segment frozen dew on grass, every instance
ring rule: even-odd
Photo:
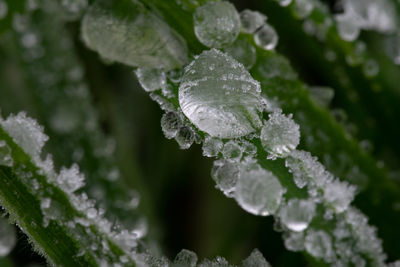
[[[234,6],[230,3],[225,1],[219,2],[209,2],[197,8],[193,16],[195,34],[199,41],[206,46],[212,48],[212,47],[219,48],[234,42],[238,35],[240,30],[240,20],[239,15]]]
[[[0,140],[0,166],[3,165],[3,166],[12,167],[13,165],[13,160],[11,154],[11,149],[4,140]]]
[[[329,87],[319,86],[314,86],[309,88],[311,98],[318,104],[323,107],[329,107],[330,104],[334,96],[334,91],[333,89]]]
[[[241,158],[243,153],[242,148],[236,141],[232,140],[231,140],[224,144],[222,151],[221,151],[224,158],[233,161],[240,161]]]
[[[258,249],[254,249],[250,255],[249,257],[244,260],[243,259],[242,266],[245,267],[269,267],[271,266],[266,260],[262,254]]]
[[[264,125],[261,131],[260,139],[262,144],[264,148],[269,154],[269,158],[285,157],[292,151],[296,148],[300,141],[300,132],[299,127],[293,120],[290,116],[286,116],[280,113],[276,112],[270,115],[268,121]]]
[[[163,115],[161,119],[161,127],[164,134],[167,139],[171,139],[175,137],[177,134],[180,128],[182,127],[183,123],[178,113],[174,112],[171,111],[164,114]]]
[[[314,4],[309,0],[294,0],[293,9],[293,11],[298,18],[303,19],[309,16],[311,13],[314,7]]]
[[[250,44],[247,40],[241,39],[239,38],[231,45],[224,48],[223,51],[227,53],[239,62],[243,64],[244,65],[246,69],[251,69],[255,63],[256,61],[256,51],[254,46]]]
[[[88,47],[96,51],[104,58],[112,61],[116,61],[133,67],[160,68],[168,70],[182,67],[188,61],[187,50],[187,46],[185,40],[167,24],[156,16],[134,1],[126,0],[96,0],[89,8],[82,21],[82,33],[83,39]]]
[[[254,40],[257,46],[258,46],[265,50],[274,50],[278,43],[278,36],[274,28],[268,24],[265,24],[259,28],[255,33],[254,36]]]
[[[216,187],[224,193],[228,197],[233,197],[236,185],[238,180],[240,167],[239,169],[238,163],[225,160],[218,160],[214,162],[213,167],[211,171],[211,176],[216,183]]]
[[[232,138],[244,136],[255,131],[256,129],[261,127],[261,123],[259,111],[261,107],[260,94],[260,83],[254,80],[244,66],[228,55],[215,49],[204,52],[186,67],[179,89],[179,103],[183,112],[192,123],[201,130],[214,137],[225,138]]]
[[[339,35],[343,40],[348,41],[354,41],[359,36],[360,30],[359,26],[357,25],[354,17],[347,13],[343,14],[340,14],[335,17],[337,25],[337,28]]]
[[[187,149],[192,145],[195,140],[195,134],[191,128],[187,126],[182,126],[178,131],[175,137],[175,139],[178,143],[181,149]]]
[[[305,230],[308,226],[313,218],[315,214],[315,209],[316,209],[314,201],[310,200],[295,199],[291,199],[286,205],[282,205],[279,214],[281,222],[289,229],[296,232],[300,232]]]
[[[371,59],[369,60],[367,60],[363,65],[363,71],[364,75],[370,78],[375,77],[379,72],[379,66],[377,62],[375,60]]]
[[[321,230],[316,230],[310,229],[309,231],[308,229],[305,239],[305,246],[306,250],[308,253],[316,258],[318,258],[322,259],[326,262],[332,262],[332,258],[334,257],[334,252],[332,246],[332,240],[330,236],[325,231]]]
[[[276,0],[280,6],[284,7],[287,6],[291,4],[293,0]]]
[[[243,209],[252,214],[264,216],[274,214],[279,207],[283,199],[283,195],[286,191],[286,189],[282,187],[277,177],[272,173],[264,169],[259,165],[255,163],[250,163],[245,165],[240,165],[239,178],[235,190],[235,198],[238,203]]]
[[[340,180],[335,179],[326,186],[324,192],[324,197],[325,201],[331,205],[334,209],[335,211],[339,213],[345,211],[354,198],[356,189],[354,186],[347,184],[349,183],[338,181]]]
[[[159,69],[149,68],[138,68],[135,72],[139,82],[145,91],[150,92],[160,89],[164,88],[166,85],[166,77],[165,72]]]
[[[84,182],[85,178],[79,171],[79,168],[77,164],[73,164],[70,169],[64,168],[62,168],[57,178],[57,181],[59,185],[63,190],[70,193],[74,192],[84,186]]]
[[[16,243],[17,239],[16,236],[16,232],[14,226],[7,221],[7,219],[0,217],[0,257],[4,257],[8,255],[14,247]]]
[[[240,19],[241,23],[242,31],[246,33],[253,33],[263,25],[266,23],[267,17],[261,13],[257,11],[253,11],[248,9],[246,9],[240,12]]]
[[[221,139],[213,137],[207,136],[204,141],[203,144],[203,155],[207,157],[214,157],[218,155],[224,145]]]
[[[193,252],[185,249],[182,249],[176,256],[173,263],[172,267],[195,267],[197,263],[198,259],[197,255]]]

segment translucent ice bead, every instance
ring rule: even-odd
[[[278,43],[278,36],[274,28],[268,24],[264,24],[261,28],[258,29],[254,35],[254,40],[257,45],[263,49],[267,50],[271,50],[275,49],[275,48]]]
[[[245,67],[230,56],[215,49],[204,52],[186,67],[179,89],[179,103],[183,112],[190,121],[201,130],[214,137],[225,138],[233,138],[243,136],[253,132],[261,126],[260,116],[259,112],[261,108],[260,91],[260,83],[253,79]]]
[[[182,126],[178,131],[175,137],[175,139],[178,143],[181,149],[187,149],[193,144],[195,136],[193,130],[187,126]]]
[[[300,232],[306,229],[311,221],[315,213],[315,204],[313,201],[309,200],[291,199],[286,206],[281,207],[280,212],[280,217],[281,221],[285,226],[291,230],[296,232]]]
[[[239,168],[238,164],[225,160],[219,160],[214,162],[214,165],[211,172],[211,176],[216,183],[216,187],[224,193],[228,197],[233,197],[233,195],[239,175]]]
[[[260,139],[265,150],[269,153],[271,158],[281,157],[285,157],[292,151],[296,148],[300,141],[300,133],[299,126],[295,123],[291,117],[288,117],[280,113],[276,112],[271,115],[269,119],[264,125],[261,131]]]
[[[197,255],[194,252],[184,249],[177,254],[174,260],[172,267],[195,267],[198,259]]]
[[[235,192],[235,199],[242,208],[248,212],[257,215],[266,216],[275,213],[282,201],[282,196],[286,190],[281,185],[276,176],[272,173],[263,169],[256,163],[252,163],[240,166],[238,183],[237,181]]]
[[[220,152],[223,146],[223,143],[221,139],[213,137],[207,136],[204,141],[203,146],[203,155],[207,157],[213,157],[217,156],[219,152]]]
[[[269,267],[271,266],[266,260],[262,254],[258,249],[254,249],[248,258],[246,258],[243,262],[242,266],[245,267]]]
[[[228,53],[230,55],[239,62],[243,64],[244,65],[246,69],[251,69],[255,63],[256,61],[256,50],[254,46],[252,45],[247,41],[243,39],[237,39],[233,44],[225,48],[224,47],[224,52]]]
[[[303,19],[309,16],[311,13],[314,7],[312,1],[310,0],[294,0],[293,10],[297,17],[298,17],[301,19]]]
[[[240,30],[240,20],[239,15],[234,6],[228,2],[223,1],[219,2],[209,2],[204,5],[197,8],[193,16],[194,22],[194,28],[195,34],[199,41],[206,46],[218,48],[234,42],[238,35]]]
[[[5,219],[0,217],[0,257],[2,257],[7,256],[14,247],[16,243],[16,232],[14,226],[8,223],[9,222]]]
[[[354,41],[358,36],[360,32],[360,28],[359,27],[356,23],[354,16],[353,18],[350,14],[344,13],[346,14],[341,14],[336,16],[335,19],[336,19],[337,27],[339,35],[343,40],[348,41]]]
[[[164,114],[163,115],[161,119],[161,124],[162,130],[166,138],[171,139],[175,137],[182,125],[182,121],[178,114],[175,112],[168,112]]]
[[[163,88],[166,84],[166,77],[165,72],[161,71],[163,70],[148,68],[138,68],[135,72],[139,82],[145,91],[150,92]]]
[[[240,13],[240,22],[241,20],[242,31],[246,33],[253,33],[264,24],[266,23],[267,17],[261,13],[257,11],[253,11],[248,9],[246,9],[241,12]]]
[[[232,140],[224,144],[222,151],[221,151],[225,159],[228,159],[232,161],[239,161],[241,158],[243,153],[242,148],[238,143]]]
[[[334,91],[333,89],[329,87],[317,86],[312,86],[314,87],[310,87],[310,94],[313,100],[321,106],[324,107],[328,107],[332,100],[334,96]]]
[[[334,256],[331,237],[325,232],[321,230],[314,230],[310,229],[307,233],[305,240],[305,247],[307,252],[311,255],[317,258],[321,258],[325,260],[327,262],[329,262],[332,257]]]

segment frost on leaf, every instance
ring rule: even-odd
[[[160,89],[164,88],[166,85],[166,76],[164,72],[158,69],[146,68],[138,68],[135,72],[139,82],[145,91],[150,92]]]
[[[240,20],[239,15],[235,8],[231,3],[223,1],[224,2],[209,2],[204,5],[197,8],[194,14],[194,29],[196,36],[201,43],[211,48],[213,47],[220,48],[233,42],[234,42],[238,35],[240,30]]]
[[[136,2],[128,0],[113,0],[109,1],[99,0],[90,6],[82,21],[82,33],[84,41],[88,47],[98,52],[104,58],[112,61],[116,61],[127,65],[154,68],[162,68],[167,70],[182,67],[187,61],[187,48],[185,40],[165,23],[155,15],[147,11],[140,5]]]
[[[249,164],[240,166],[239,177],[235,190],[235,199],[242,208],[248,212],[257,215],[266,216],[272,214],[274,214],[279,207],[282,201],[282,196],[286,191],[282,186],[277,178],[273,173],[261,168],[261,166],[255,163],[251,163]]]
[[[261,106],[260,95],[260,86],[258,82],[254,80],[244,66],[228,55],[214,49],[204,52],[200,55],[190,64],[186,68],[179,89],[179,103],[183,112],[193,124],[203,131],[214,137],[227,138],[232,138],[246,135],[254,131],[261,126],[261,122],[259,112]]]

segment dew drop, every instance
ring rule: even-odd
[[[261,47],[262,49],[269,50],[274,50],[278,43],[278,36],[274,28],[267,24],[265,24],[255,32],[254,36],[254,40],[257,46]]]
[[[178,131],[175,137],[175,139],[178,143],[181,149],[187,149],[193,144],[195,136],[193,130],[186,126],[182,126]]]
[[[239,175],[239,169],[238,164],[225,160],[219,160],[215,161],[213,167],[211,171],[211,175],[213,179],[216,183],[216,187],[224,193],[228,197],[233,197],[234,192],[235,188]]]
[[[0,20],[6,17],[8,12],[8,7],[7,3],[4,0],[0,0]]]
[[[177,134],[182,125],[182,121],[178,114],[175,112],[168,112],[164,114],[163,115],[161,119],[161,124],[162,130],[164,134],[167,139],[171,139],[175,137]]]
[[[345,13],[346,14],[341,14],[336,16],[335,19],[337,23],[337,27],[339,35],[343,40],[348,41],[354,41],[358,36],[360,32],[360,28],[359,27],[356,23],[354,17]]]
[[[194,252],[184,249],[182,249],[176,256],[173,263],[173,267],[195,267],[198,259],[196,254]]]
[[[237,39],[233,44],[223,49],[223,51],[227,53],[239,62],[243,64],[244,65],[246,69],[251,69],[255,63],[256,61],[256,51],[254,46],[252,45],[247,41],[243,39]]]
[[[309,88],[312,99],[318,104],[323,107],[328,107],[330,104],[334,96],[334,91],[333,89],[329,87],[318,86],[314,86]]]
[[[310,15],[313,10],[314,7],[312,1],[308,0],[294,0],[293,11],[299,19],[304,19]]]
[[[160,89],[164,88],[166,85],[166,77],[165,72],[161,71],[163,70],[148,68],[138,68],[135,72],[139,82],[144,90],[148,92],[151,92]]]
[[[226,143],[225,143],[223,148],[221,152],[222,152],[223,157],[232,161],[238,161],[241,159],[243,151],[242,150],[241,146],[236,142],[232,140],[231,140]]]
[[[241,23],[242,31],[246,33],[253,33],[263,25],[266,23],[267,17],[261,13],[257,11],[253,11],[248,9],[246,9],[241,12],[240,13],[240,19]]]
[[[293,231],[298,232],[304,231],[308,226],[312,219],[315,213],[315,204],[313,201],[309,200],[291,199],[287,204],[287,205],[282,207],[280,211],[280,218],[282,223],[288,228]]]

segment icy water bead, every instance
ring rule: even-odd
[[[321,230],[309,230],[307,233],[305,240],[305,247],[307,252],[311,255],[317,258],[321,258],[328,262],[330,258],[334,256],[333,252],[332,243],[331,237],[325,232]]]
[[[0,165],[11,167],[13,166],[13,160],[11,156],[11,149],[4,140],[0,140]]]
[[[13,225],[9,224],[7,220],[1,217],[0,218],[0,257],[2,257],[7,256],[14,247],[16,243],[16,233],[15,229]]]
[[[254,36],[254,40],[257,45],[258,46],[265,50],[271,50],[275,49],[275,48],[278,43],[278,36],[274,28],[268,24],[264,24],[261,28],[257,30]]]
[[[360,27],[357,25],[354,17],[346,13],[335,16],[336,24],[337,22],[337,28],[339,35],[343,40],[348,41],[353,41],[359,36],[360,32]]]
[[[260,83],[253,79],[245,67],[230,56],[215,49],[204,52],[186,67],[182,79],[179,89],[179,103],[182,110],[186,116],[196,127],[214,137],[227,138],[241,137],[250,133],[261,127],[261,121],[259,112],[261,108],[260,91]]]
[[[195,34],[199,41],[206,46],[212,48],[219,48],[234,42],[238,35],[240,30],[240,20],[239,15],[234,6],[228,2],[222,1],[220,2],[209,2],[204,5],[197,8],[193,16],[194,22],[194,28]]]
[[[194,252],[184,249],[177,254],[174,260],[172,267],[195,267],[197,263],[198,259],[197,255]]]
[[[207,157],[214,157],[218,155],[218,154],[221,150],[224,144],[223,143],[221,139],[213,137],[207,136],[204,141],[203,144],[203,155]]]
[[[179,68],[186,64],[188,59],[188,55],[187,46],[185,40],[167,24],[135,1],[127,0],[96,0],[89,8],[82,21],[82,37],[88,47],[96,51],[104,58],[111,61],[116,61],[131,66],[137,66],[151,68],[160,68],[167,70]]]
[[[266,216],[275,213],[282,201],[282,196],[285,192],[285,190],[281,185],[276,176],[272,173],[263,169],[257,163],[251,163],[247,165],[240,166],[239,177],[235,190],[235,199],[242,208],[248,212],[257,215]]]
[[[244,267],[269,267],[271,266],[266,260],[262,254],[258,249],[254,249],[248,258],[244,259],[242,265]]]
[[[256,60],[256,50],[254,46],[252,45],[247,41],[243,39],[237,39],[233,44],[223,49],[223,51],[227,53],[239,62],[243,64],[244,65],[246,69],[251,69],[254,64],[255,64]]]
[[[291,230],[296,232],[300,232],[306,229],[311,221],[315,213],[315,203],[309,200],[291,199],[286,206],[282,207],[280,211],[280,217],[281,221],[285,226]]]
[[[211,175],[213,179],[216,183],[216,187],[224,193],[228,197],[233,197],[236,185],[239,175],[239,168],[238,164],[225,160],[219,160],[214,162],[214,165],[211,171]]]
[[[241,12],[240,13],[240,18],[242,29],[243,32],[248,33],[253,33],[265,23],[266,23],[267,17],[259,12],[246,9]]]
[[[161,70],[160,69],[144,68],[138,68],[135,72],[139,82],[145,91],[150,92],[163,88],[166,84],[166,77],[165,73]]]
[[[162,130],[164,134],[167,139],[171,139],[175,137],[177,134],[182,125],[183,124],[181,119],[177,113],[175,112],[168,112],[164,114],[163,115],[161,119],[161,124]]]
[[[265,150],[271,155],[268,156],[272,158],[281,157],[285,157],[292,151],[296,148],[300,141],[300,133],[299,126],[295,123],[291,117],[288,117],[280,113],[276,112],[270,116],[268,121],[264,125],[261,131],[260,139]]]

